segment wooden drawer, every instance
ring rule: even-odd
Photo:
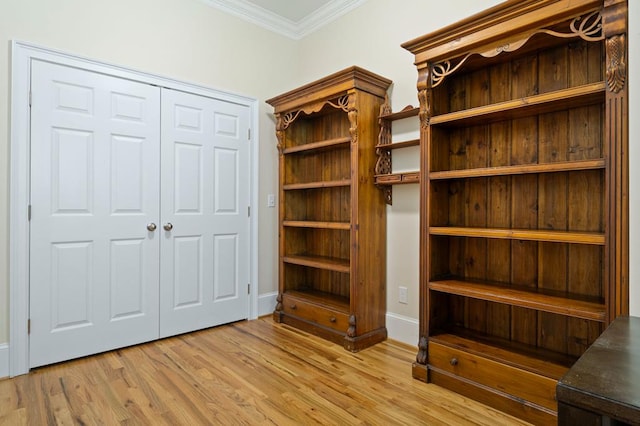
[[[287,314],[333,329],[342,333],[346,333],[348,326],[348,314],[344,312],[338,311],[328,306],[324,306],[320,304],[307,301],[299,297],[293,297],[284,293],[283,298],[283,311]]]
[[[557,412],[557,403],[555,397],[556,380],[476,355],[457,349],[436,343],[430,341],[429,348],[429,366],[464,378],[499,391]]]

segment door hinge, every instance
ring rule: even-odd
[[[31,331],[31,319],[28,319],[27,326],[27,331],[29,335]]]
[[[32,206],[30,205],[28,205],[28,221],[30,221],[32,216]]]
[[[250,294],[251,285],[252,284],[248,283],[248,289],[247,294]]]
[[[248,132],[248,140],[251,140],[251,130],[249,127]]]
[[[33,106],[32,105],[32,91],[30,90],[28,95],[28,99],[29,107]]]
[[[248,217],[250,217],[251,213],[250,206],[248,206]]]

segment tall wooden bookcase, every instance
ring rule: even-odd
[[[275,109],[279,156],[279,292],[273,319],[300,328],[340,344],[350,351],[356,351],[386,339],[386,208],[384,195],[374,184],[374,169],[377,158],[375,151],[378,133],[378,114],[391,81],[359,67],[352,67],[266,101]]]
[[[627,5],[625,0],[511,0],[453,25],[403,44],[416,58],[421,133],[420,348],[413,369],[414,378],[436,383],[537,424],[551,424],[556,418],[555,388],[557,381],[615,317],[628,312],[628,132],[626,68]]]

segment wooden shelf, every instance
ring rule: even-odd
[[[419,107],[415,107],[408,105],[402,110],[398,112],[388,114],[380,115],[379,118],[385,120],[394,121],[403,119],[411,117],[418,116],[420,110]]]
[[[327,270],[345,273],[350,273],[350,264],[349,260],[319,256],[299,255],[285,255],[282,260],[286,263],[293,264]]]
[[[419,183],[420,179],[420,172],[404,172],[402,173],[398,173],[379,175],[375,175],[375,185],[387,185],[404,184]]]
[[[375,149],[398,149],[416,146],[420,146],[420,139],[412,139],[414,140],[409,140],[405,141],[395,142],[388,144],[380,144],[376,145]]]
[[[491,228],[457,227],[430,227],[428,232],[432,235],[485,238],[522,240],[546,242],[567,243],[598,245],[604,245],[605,241],[604,233],[590,232],[578,232],[543,230],[515,229]]]
[[[516,175],[575,171],[598,169],[605,169],[605,159],[588,160],[571,161],[541,164],[532,164],[509,166],[467,169],[429,172],[429,180],[459,179],[464,178]]]
[[[284,291],[287,295],[301,299],[307,302],[314,303],[320,305],[327,306],[337,311],[348,313],[350,309],[350,302],[349,298],[330,293],[313,290],[297,289],[299,290],[290,290]]]
[[[283,151],[284,154],[290,154],[299,153],[307,151],[319,150],[324,149],[333,148],[350,143],[352,138],[348,137],[342,137],[339,138],[324,140],[300,145],[286,148]]]
[[[428,286],[430,290],[490,301],[510,305],[595,321],[605,322],[606,315],[604,303],[599,303],[573,299],[567,295],[551,294],[545,294],[541,292],[528,290],[522,288],[455,280],[440,280],[428,282]]]
[[[575,358],[550,351],[486,335],[466,329],[456,329],[450,333],[441,333],[430,335],[430,341],[458,349],[507,365],[557,380],[567,372],[570,365],[575,362]]]
[[[347,230],[351,230],[351,224],[347,222],[331,222],[309,221],[305,221],[283,220],[283,227],[311,228],[324,229]]]
[[[594,83],[570,88],[489,105],[433,116],[430,120],[430,125],[448,124],[453,125],[468,125],[493,122],[570,109],[576,107],[581,107],[592,104],[603,103],[605,94],[605,82]]]
[[[348,187],[351,185],[351,181],[348,179],[344,180],[328,181],[310,182],[306,183],[286,184],[282,185],[284,190],[293,190],[316,189],[326,188],[341,187]]]

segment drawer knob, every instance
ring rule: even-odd
[[[450,363],[452,366],[456,366],[458,363],[458,359],[454,357],[452,359],[451,357]]]
[[[333,317],[329,317],[331,318],[329,319],[331,323],[335,323],[337,321],[336,317],[332,316]]]
[[[291,306],[290,306],[292,310],[298,309],[297,308],[296,304],[291,304]]]

